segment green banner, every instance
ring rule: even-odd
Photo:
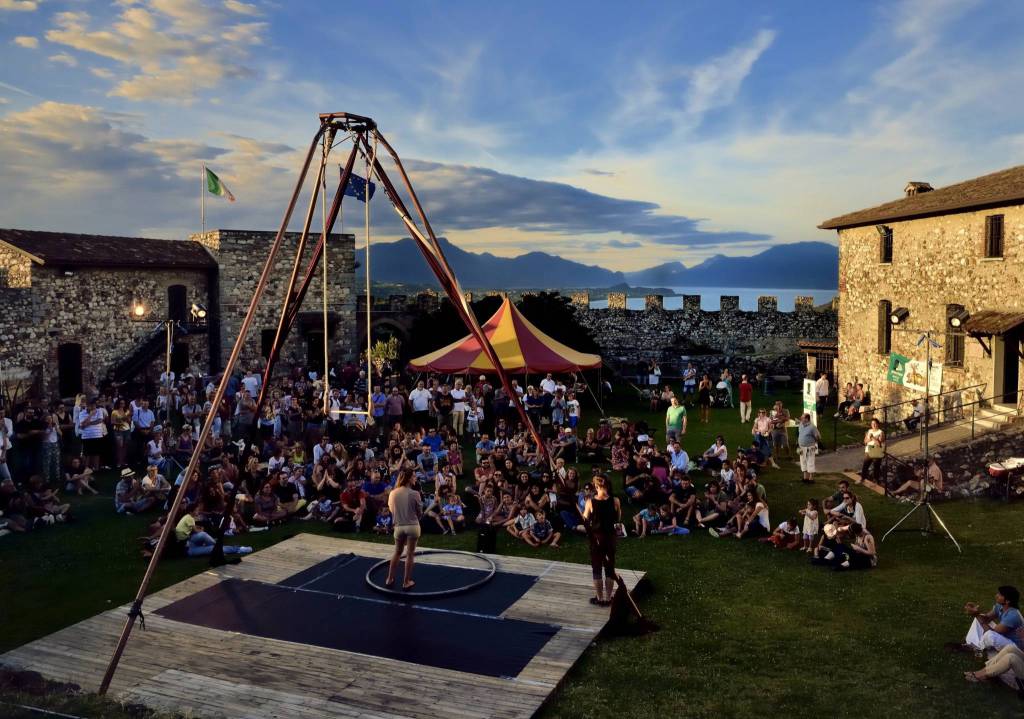
[[[904,379],[909,358],[895,352],[891,352],[889,358],[889,362],[887,374],[887,381],[900,385],[904,385]]]

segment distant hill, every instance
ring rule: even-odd
[[[757,255],[736,257],[716,255],[689,269],[680,262],[666,263],[638,271],[625,273],[573,261],[543,252],[532,252],[512,258],[497,257],[490,253],[467,252],[441,237],[442,248],[463,286],[469,288],[522,289],[570,287],[601,289],[624,285],[654,287],[724,287],[834,289],[838,286],[838,247],[822,242],[803,242],[774,246]],[[374,244],[371,249],[372,274],[374,282],[435,285],[436,281],[413,240],[407,238],[393,243]]]
[[[734,256],[716,255],[690,268],[678,262],[659,265],[640,271],[624,273],[629,284],[672,286],[776,288],[821,289],[834,289],[838,287],[838,248],[828,243],[809,241],[774,246],[754,256]]]
[[[624,274],[595,266],[587,265],[542,252],[532,252],[512,258],[497,257],[489,253],[474,253],[462,250],[444,238],[439,239],[446,257],[463,286],[473,288],[503,288],[507,289],[561,287],[604,287],[625,282]],[[393,243],[373,244],[371,248],[371,272],[373,281],[436,285],[436,281],[414,240],[407,238]]]

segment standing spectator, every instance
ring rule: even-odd
[[[134,431],[133,438],[135,443],[133,454],[136,459],[143,457],[146,446],[152,436],[152,429],[156,422],[156,416],[150,408],[148,399],[139,400],[133,410],[132,419]],[[84,445],[86,438],[84,423],[80,422],[80,426],[83,427],[82,436]]]
[[[816,404],[816,412],[818,416],[823,416],[824,412],[830,392],[830,386],[827,374],[826,372],[821,372],[818,379],[815,384]]]
[[[55,486],[59,484],[61,476],[61,443],[62,435],[57,416],[51,412],[46,412],[42,419],[44,427],[41,437],[40,457],[41,473],[47,483]]]
[[[113,432],[115,453],[115,465],[118,469],[128,466],[128,451],[131,440],[131,427],[132,421],[131,412],[127,409],[124,399],[118,399],[111,414],[111,420]]]
[[[741,423],[751,421],[753,385],[750,383],[746,374],[742,374],[738,390],[740,406],[740,411]]]
[[[788,437],[788,427],[790,420],[790,415],[788,411],[784,406],[781,400],[777,400],[775,403],[770,415],[772,426],[772,432],[771,432],[773,455],[781,457],[781,450],[785,449],[787,459],[792,459],[792,453]]]
[[[0,407],[0,480],[10,480],[12,478],[8,464],[8,454],[12,447],[11,437],[13,434],[13,424],[10,419],[5,416],[6,414],[4,409]]]
[[[693,362],[688,362],[686,368],[683,373],[683,391],[684,399],[687,397],[691,397],[696,393],[697,377],[697,372],[692,363]]]
[[[451,418],[453,430],[458,437],[462,437],[465,430],[465,419],[469,406],[468,402],[469,398],[469,393],[465,390],[463,381],[460,379],[455,381],[454,386],[450,393],[453,403]]]
[[[103,408],[97,407],[95,399],[90,399],[87,403],[85,412],[81,415],[79,424],[83,443],[83,455],[87,467],[95,472],[100,468],[100,458],[104,448],[106,432],[106,412]],[[151,418],[153,413],[147,410]],[[143,405],[149,405],[144,400]]]
[[[711,393],[711,382],[708,375],[704,374],[699,384],[697,392],[700,420],[703,423],[708,423],[710,419]]]
[[[885,434],[881,427],[878,419],[872,418],[870,426],[864,436],[863,440],[865,455],[861,470],[861,481],[871,478],[876,483],[880,481],[882,461],[885,455],[885,447],[886,443]]]
[[[430,410],[432,399],[432,394],[425,386],[424,381],[419,381],[416,387],[409,395],[409,401],[412,408],[413,420],[417,428],[422,429],[426,429],[430,422]]]
[[[798,450],[800,465],[802,473],[802,483],[812,483],[815,470],[815,462],[820,434],[818,430],[811,422],[809,413],[804,413],[801,417],[798,429]]]
[[[773,468],[778,469],[779,467],[772,455],[772,443],[770,438],[772,431],[773,425],[772,421],[769,417],[766,409],[760,408],[752,429],[752,436],[759,452],[767,458]]]
[[[687,414],[686,410],[677,397],[673,396],[667,409],[665,418],[666,428],[666,439],[673,442],[686,433],[687,421]]]

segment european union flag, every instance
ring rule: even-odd
[[[353,197],[362,202],[367,202],[367,198],[372,199],[375,189],[375,183],[370,182],[352,172],[349,179],[349,182],[345,190],[345,195]],[[344,174],[344,168],[341,169],[342,175]],[[367,184],[370,188],[367,194]]]

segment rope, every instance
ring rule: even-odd
[[[372,288],[370,272],[370,261],[371,257],[370,248],[371,237],[370,230],[370,192],[369,187],[371,179],[373,165],[376,160],[377,150],[377,140],[374,136],[372,157],[368,157],[364,154],[366,161],[365,181],[367,185],[364,189],[365,201],[364,205],[365,225],[365,280],[366,302],[366,326],[367,408],[367,424],[373,421],[373,377],[371,352],[372,354]]]
[[[321,200],[322,222],[323,250],[322,254],[323,336],[324,363],[323,386],[323,411],[326,418],[330,418],[329,412],[330,378],[329,374],[328,301],[329,284],[328,277],[328,248],[326,199],[327,191],[326,172],[321,174],[322,191]],[[326,135],[322,141],[322,162],[325,168],[328,151]]]

